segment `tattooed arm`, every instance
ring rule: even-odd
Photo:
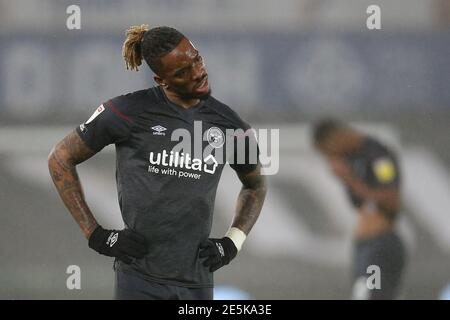
[[[75,131],[69,134],[52,149],[48,159],[48,166],[52,179],[61,198],[73,217],[79,225],[87,239],[98,225],[89,208],[85,200],[82,188],[75,166],[93,156],[95,152],[88,148]]]
[[[231,227],[235,227],[243,231],[247,236],[250,231],[257,220],[261,211],[264,201],[267,189],[265,176],[261,175],[261,168],[259,164],[256,169],[248,173],[243,174],[239,173],[237,174],[243,185],[238,197],[236,211]]]
[[[235,258],[237,254],[240,250],[248,234],[257,220],[261,211],[267,190],[265,177],[261,173],[260,164],[256,169],[248,173],[240,173],[238,170],[238,175],[243,185],[238,198],[236,212],[232,224],[225,237],[219,239],[215,238],[210,238],[200,244],[200,251],[199,256],[201,259],[205,258],[203,265],[208,268],[210,272],[214,272],[223,266],[229,264],[231,260]]]

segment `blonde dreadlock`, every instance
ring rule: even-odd
[[[146,61],[152,71],[156,74],[161,70],[161,57],[162,57],[172,51],[181,41],[185,36],[177,30],[173,28],[165,26],[155,27],[150,29],[148,25],[143,24],[139,26],[133,26],[128,29],[126,33],[127,37],[123,45],[122,53],[126,63],[127,69],[129,69],[138,71],[138,68],[142,63],[143,58]]]
[[[126,32],[126,39],[123,45],[122,54],[125,60],[126,64],[127,70],[131,69],[132,70],[139,71],[138,67],[142,64],[143,55],[142,52],[142,45],[145,33],[149,30],[149,25],[143,24],[139,26],[131,26]]]

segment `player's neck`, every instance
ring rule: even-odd
[[[163,86],[162,89],[164,93],[169,101],[186,109],[188,109],[197,105],[200,103],[200,99],[188,99],[180,97],[179,95],[166,89]]]

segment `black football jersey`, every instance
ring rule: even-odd
[[[116,178],[119,204],[125,226],[145,236],[149,254],[129,265],[116,261],[115,266],[121,270],[156,282],[189,287],[209,287],[213,285],[213,275],[202,265],[198,256],[199,244],[210,236],[216,192],[223,167],[227,160],[233,169],[240,172],[255,170],[257,161],[250,153],[253,143],[256,139],[249,126],[231,109],[211,96],[190,109],[185,109],[169,101],[160,87],[155,87],[116,97],[103,103],[88,120],[77,128],[77,132],[85,143],[94,151],[99,151],[108,144],[115,144],[116,156]],[[243,140],[245,145],[243,161],[237,148]],[[227,142],[234,140],[231,149]]]
[[[371,137],[367,137],[364,141],[360,149],[346,157],[346,160],[355,175],[371,188],[377,189],[394,186],[399,186],[400,182],[400,172],[397,159],[393,152],[383,145]],[[360,207],[363,203],[363,199],[352,193],[350,189],[348,189],[348,193],[353,205],[356,207]]]

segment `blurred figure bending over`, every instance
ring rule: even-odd
[[[373,138],[361,133],[350,127],[334,120],[323,120],[315,124],[313,135],[315,147],[324,155],[333,173],[345,187],[349,195],[349,199],[358,212],[358,219],[355,232],[355,239],[353,257],[353,299],[395,299],[397,294],[405,261],[405,250],[401,240],[394,230],[396,218],[401,208],[400,183],[400,171],[396,157],[391,150]],[[377,286],[375,273],[379,270],[379,283]]]

